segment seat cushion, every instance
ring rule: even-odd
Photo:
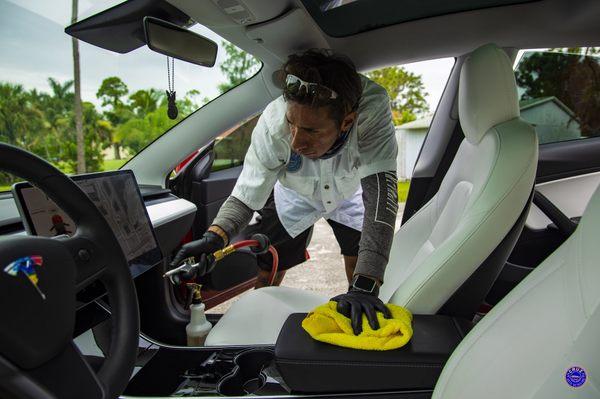
[[[243,295],[229,310],[213,328],[206,339],[205,345],[211,346],[230,345],[274,345],[281,329],[288,316],[293,313],[306,313],[329,300],[327,295],[286,287],[267,287],[251,291]]]

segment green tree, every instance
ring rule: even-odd
[[[222,41],[222,45],[226,52],[227,58],[220,66],[221,71],[227,79],[227,82],[218,85],[218,89],[223,93],[232,88],[242,83],[255,74],[258,70],[260,66],[260,62],[250,54],[238,48],[234,45],[225,41]]]
[[[166,97],[164,92],[153,88],[145,90],[139,90],[129,96],[129,105],[130,107],[137,117],[142,117],[146,114],[155,111],[159,105],[163,100]]]
[[[101,101],[102,106],[109,108],[104,113],[107,119],[111,122],[114,127],[126,122],[131,117],[132,110],[125,104],[124,100],[129,92],[127,85],[118,77],[114,76],[104,79],[95,96]],[[115,159],[121,159],[120,150],[120,144],[112,134],[109,138],[109,142],[113,147]]]
[[[167,109],[166,105],[162,105],[155,110],[146,114],[141,118],[132,118],[115,128],[115,136],[118,141],[135,153],[138,152],[155,139],[167,131],[185,117],[182,111],[176,120],[171,120],[167,115]]]
[[[396,66],[379,69],[372,71],[365,75],[386,89],[390,98],[394,124],[398,125],[415,120],[418,116],[428,112],[429,108],[425,98],[427,96],[421,76],[408,71],[401,67]]]
[[[93,104],[89,102],[82,102],[82,111],[84,135],[84,148],[86,169],[83,172],[88,172],[101,170],[103,159],[102,151],[103,147],[103,141],[98,126],[100,121],[102,121],[102,115],[98,112]],[[62,157],[54,162],[57,166],[67,173],[79,173],[77,155],[77,145],[75,125],[75,120],[71,117],[65,125],[60,143]]]
[[[596,56],[589,56],[598,53],[598,48],[570,48],[561,50],[555,49],[551,52],[529,52],[525,53],[519,64],[515,73],[516,80],[520,90],[522,100],[550,97],[555,97],[571,110],[580,127],[583,136],[600,136],[600,130],[600,80],[600,59]]]

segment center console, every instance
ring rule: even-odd
[[[307,314],[292,314],[285,323],[275,346],[185,348],[181,347],[161,347],[152,358],[132,379],[125,393],[128,396],[158,397],[181,396],[207,397],[222,396],[255,396],[272,397],[294,395],[298,397],[331,396],[350,396],[360,392],[362,397],[397,397],[405,399],[429,398],[444,365],[452,352],[472,326],[471,322],[441,315],[415,315],[413,321],[414,334],[408,344],[401,348],[389,351],[366,351],[343,348],[315,341],[301,328],[301,321]]]

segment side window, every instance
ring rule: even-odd
[[[250,144],[252,132],[261,114],[259,114],[243,122],[238,126],[233,128],[217,137],[214,147],[214,151],[215,157],[211,171],[216,171],[238,166],[243,164],[244,158]]]
[[[412,173],[429,128],[434,112],[437,107],[455,61],[454,57],[424,61],[408,64],[391,66],[367,72],[366,76],[386,89],[390,98],[393,119],[398,147],[397,165],[398,185],[398,197],[400,202],[406,202]]]
[[[538,135],[540,144],[582,139],[600,135],[600,48],[571,48],[567,49],[553,49],[545,51],[523,51],[515,70],[521,112],[521,118],[533,125]]]

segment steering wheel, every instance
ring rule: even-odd
[[[39,188],[72,218],[78,229],[72,237],[58,238],[18,235],[0,237],[0,397],[39,398],[114,398],[124,391],[133,370],[137,353],[139,330],[139,312],[136,291],[125,256],[111,228],[91,200],[71,179],[40,157],[13,146],[0,143],[0,171],[6,171],[25,179]],[[112,313],[112,328],[110,349],[99,371],[95,373],[74,344],[72,338],[75,324],[76,304],[76,293],[96,281],[101,281],[106,289]]]

